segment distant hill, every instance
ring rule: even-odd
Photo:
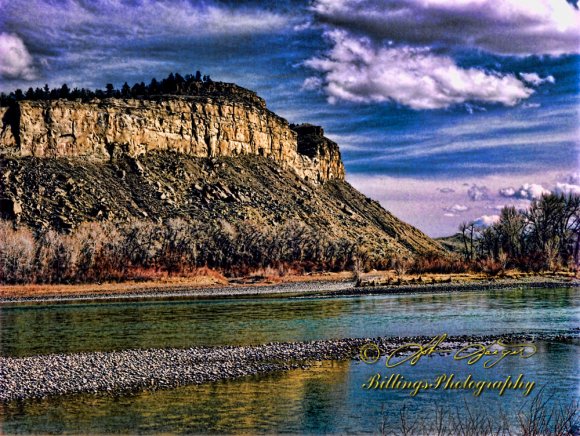
[[[461,233],[457,233],[451,236],[435,238],[436,243],[437,242],[448,251],[455,253],[463,252],[464,246],[463,237]]]

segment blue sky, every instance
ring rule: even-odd
[[[433,236],[453,234],[461,222],[477,219],[490,223],[504,204],[526,207],[531,199],[547,191],[580,192],[580,80],[580,14],[575,1],[557,0],[353,0],[273,1],[33,0],[0,0],[0,90],[8,92],[18,87],[58,86],[102,88],[110,81],[117,86],[166,76],[170,72],[190,73],[199,70],[217,80],[229,81],[257,91],[273,110],[292,122],[309,122],[324,126],[326,134],[340,144],[350,182],[389,210]]]

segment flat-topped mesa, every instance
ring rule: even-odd
[[[86,101],[65,99],[32,101],[24,100],[14,103],[9,107],[0,107],[2,126],[0,133],[0,155],[19,157],[32,156],[41,158],[56,157],[81,157],[93,160],[111,160],[123,153],[134,157],[153,151],[169,150],[198,157],[226,157],[244,154],[265,156],[274,160],[283,168],[292,169],[302,178],[317,183],[333,179],[344,180],[344,170],[337,144],[323,137],[323,129],[307,125],[291,127],[287,121],[267,109],[264,101],[253,92],[232,84],[214,82],[210,85],[199,85],[197,89],[187,89],[187,94],[141,98],[109,98]]]

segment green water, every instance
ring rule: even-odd
[[[61,352],[98,351],[134,348],[188,347],[198,345],[244,345],[280,341],[296,341],[351,337],[401,336],[451,334],[491,334],[522,331],[539,332],[564,331],[579,324],[579,291],[575,289],[535,289],[471,293],[398,295],[300,299],[296,298],[169,301],[152,301],[148,302],[9,306],[0,307],[0,355],[20,356]]]
[[[576,343],[539,342],[537,354],[529,359],[506,359],[490,370],[456,361],[450,356],[425,357],[416,365],[387,370],[382,361],[372,366],[356,361],[318,363],[313,368],[168,390],[113,397],[102,395],[76,395],[37,401],[12,402],[0,408],[1,430],[6,433],[197,433],[201,432],[378,433],[382,421],[390,429],[400,428],[400,411],[403,404],[412,417],[433,417],[437,407],[463,416],[467,413],[503,415],[515,426],[518,415],[528,408],[532,397],[542,390],[549,407],[564,405],[580,398],[580,346]],[[9,355],[148,347],[236,344],[346,337],[365,337],[389,335],[484,334],[521,331],[560,332],[580,327],[579,292],[573,289],[554,289],[477,293],[297,299],[290,298],[207,301],[159,301],[143,303],[121,303],[39,306],[5,306],[0,309],[2,354]],[[497,380],[521,374],[537,386],[528,399],[518,391],[508,391],[501,397],[495,392],[484,392],[479,398],[466,391],[426,391],[412,398],[407,391],[367,391],[361,386],[375,373],[385,376],[397,372],[409,380],[431,380],[438,375],[454,373],[458,377]]]

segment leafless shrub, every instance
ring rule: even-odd
[[[396,274],[399,279],[403,277],[406,273],[411,265],[411,261],[400,254],[397,254],[393,259],[393,270],[394,268]]]
[[[430,254],[432,255],[419,256],[415,258],[410,268],[410,271],[417,274],[432,273],[440,273],[444,274],[457,273],[464,273],[471,270],[473,266],[468,261],[453,255],[446,255]]]
[[[39,282],[54,283],[60,283],[69,282],[75,279],[77,272],[77,264],[80,248],[76,243],[74,236],[60,234],[54,230],[51,230],[41,235],[36,244],[36,269]]]
[[[580,423],[578,415],[578,404],[574,402],[564,405],[560,403],[551,403],[552,397],[548,397],[541,390],[530,402],[522,406],[515,419],[511,419],[503,410],[496,411],[476,409],[466,401],[459,407],[452,408],[435,405],[429,413],[420,415],[415,414],[404,404],[398,414],[398,425],[388,429],[384,406],[379,427],[382,435],[411,435],[424,434],[442,436],[452,435],[471,436],[499,435],[550,436],[577,435],[580,429]]]
[[[552,435],[575,435],[580,433],[580,420],[578,414],[579,408],[576,402],[570,403],[565,405],[559,404],[551,406],[550,402],[554,397],[545,395],[541,390],[528,404],[523,406],[521,411],[518,414],[518,418],[521,434],[527,436]]]
[[[508,254],[504,251],[500,249],[498,256],[498,263],[501,269],[500,268],[500,273],[502,273],[503,274],[506,270],[508,263]]]
[[[337,271],[352,268],[355,256],[355,245],[348,240],[323,233],[319,234],[299,222],[289,222],[281,226],[257,226],[251,223],[235,226],[226,221],[205,223],[175,218],[163,223],[147,221],[134,221],[118,225],[110,223],[84,223],[69,234],[61,234],[54,230],[45,231],[34,237],[29,229],[14,230],[8,222],[2,222],[0,228],[1,241],[0,252],[0,282],[47,283],[95,282],[108,280],[145,279],[174,274],[187,275],[200,268],[216,269],[231,276],[248,275],[255,271],[269,271],[268,275],[282,276],[290,272]]]
[[[29,281],[33,276],[35,245],[34,237],[31,232],[27,229],[14,230],[10,224],[6,222],[0,222],[0,282],[11,283],[20,283]]]
[[[503,271],[503,267],[501,263],[490,257],[479,259],[476,263],[474,267],[475,271],[479,271],[484,273],[491,277],[496,276]]]

